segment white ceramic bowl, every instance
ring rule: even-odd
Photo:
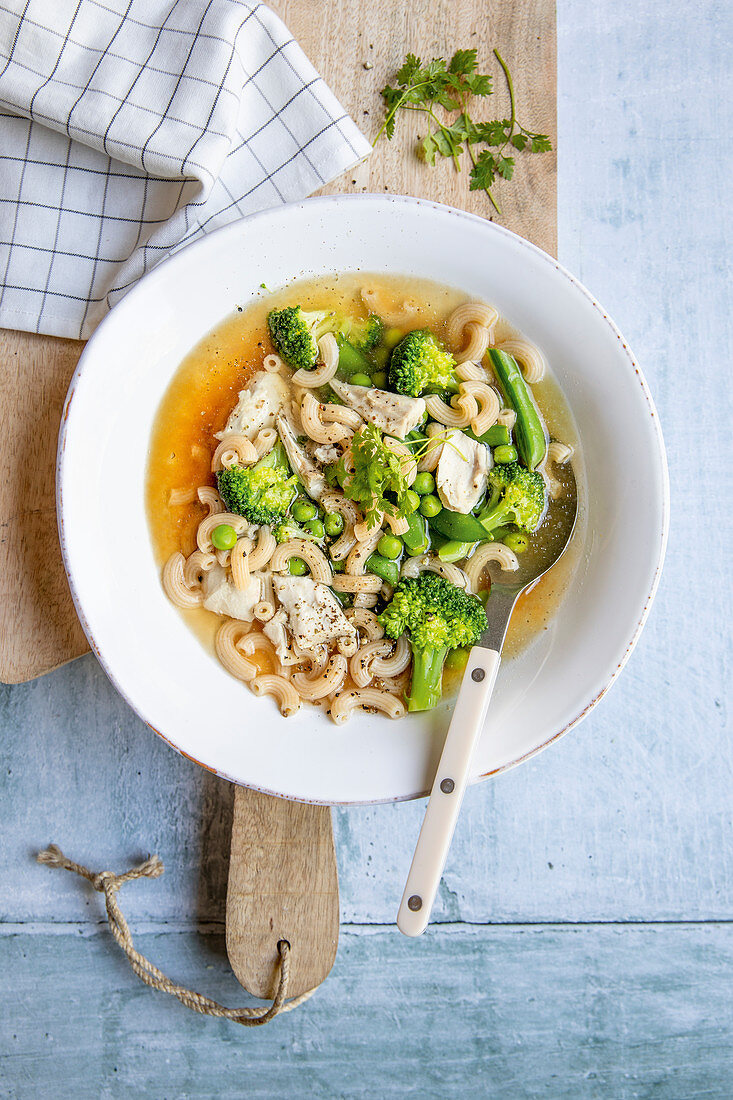
[[[149,437],[158,405],[183,356],[217,323],[256,295],[263,280],[271,289],[297,278],[350,270],[414,274],[452,285],[488,302],[544,351],[574,413],[582,445],[581,495],[586,531],[582,560],[550,629],[520,657],[503,665],[474,765],[474,781],[522,761],[583,719],[615,679],[638,637],[657,585],[667,533],[668,483],[662,438],[650,392],[622,336],[590,294],[549,256],[499,226],[448,207],[408,198],[353,196],[316,199],[263,212],[214,233],[157,267],[112,311],[85,348],[69,392],[59,445],[58,506],[62,547],[74,599],[90,643],[113,683],[141,717],[179,751],[232,781],[306,801],[353,803],[413,798],[430,789],[450,706],[395,722],[362,713],[338,728],[318,710],[305,705],[294,719],[282,720],[272,699],[256,699],[208,654],[164,595],[153,556],[144,505],[144,486]]]

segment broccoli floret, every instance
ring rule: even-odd
[[[318,355],[318,339],[326,333],[336,331],[338,321],[333,311],[303,311],[299,305],[269,312],[267,319],[268,326],[273,343],[286,362],[295,369],[311,369],[315,366]]]
[[[384,324],[376,314],[370,314],[365,319],[355,319],[350,317],[342,318],[338,323],[337,331],[342,336],[354,347],[362,351],[369,351],[379,343],[384,330]]]
[[[403,580],[396,588],[391,601],[378,618],[388,637],[396,639],[407,631],[413,652],[412,680],[407,699],[409,711],[429,710],[436,706],[442,696],[442,677],[444,662],[450,650],[475,644],[488,626],[485,609],[479,599],[443,578],[427,571],[414,579]]]
[[[419,329],[408,333],[395,347],[390,360],[389,379],[391,388],[398,393],[417,398],[426,391],[435,392],[456,387],[455,361],[452,355],[440,346],[430,331],[426,329]]]
[[[313,369],[318,357],[318,341],[325,333],[332,333],[343,338],[359,351],[369,351],[379,342],[383,329],[382,321],[373,314],[364,319],[357,319],[347,316],[341,316],[333,311],[303,311],[299,305],[271,311],[267,318],[270,335],[275,346],[287,363],[295,369]]]
[[[271,452],[252,467],[236,466],[217,472],[217,486],[223,501],[229,511],[243,516],[254,524],[278,524],[285,516],[297,492],[297,478],[293,476],[275,447]]]
[[[317,543],[322,541],[310,531],[300,525],[288,515],[286,518],[276,525],[273,529],[273,534],[278,544],[289,541],[293,539],[300,539],[309,540]]]
[[[536,472],[530,472],[516,462],[495,465],[488,475],[490,494],[489,500],[476,517],[489,533],[508,524],[513,524],[522,531],[532,533],[537,529],[543,518],[547,503],[546,487],[542,476]]]

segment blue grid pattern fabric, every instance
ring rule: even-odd
[[[239,0],[0,0],[0,326],[84,339],[139,278],[167,256],[203,234],[257,210],[301,199],[368,155],[370,146],[280,21],[265,5]]]

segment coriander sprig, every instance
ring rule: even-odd
[[[474,121],[467,108],[472,97],[485,98],[494,93],[491,75],[478,72],[477,49],[457,50],[449,62],[442,58],[434,59],[424,66],[421,59],[410,53],[396,75],[396,88],[388,85],[381,92],[386,108],[385,119],[374,141],[374,146],[384,133],[389,141],[394,135],[398,111],[414,111],[425,115],[428,133],[420,140],[418,151],[427,164],[433,166],[437,155],[451,158],[457,171],[461,170],[460,157],[465,149],[471,161],[469,189],[485,191],[497,212],[502,213],[491,190],[498,177],[509,181],[513,176],[515,164],[514,152],[542,153],[552,149],[548,136],[534,132],[521,125],[516,116],[515,95],[511,73],[497,49],[494,54],[505,76],[510,99],[510,118]]]

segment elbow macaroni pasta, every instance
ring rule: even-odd
[[[250,465],[257,461],[259,455],[255,444],[246,436],[240,433],[230,432],[225,434],[215,451],[211,463],[211,472],[229,468],[238,464],[245,465]]]
[[[512,356],[520,366],[526,382],[532,384],[540,382],[544,377],[547,367],[546,360],[537,347],[528,341],[521,339],[513,339],[504,341],[498,346],[500,350]]]
[[[400,306],[389,308],[385,303],[379,289],[368,286],[361,289],[361,297],[368,309],[380,316],[385,323],[395,327],[410,322],[419,309],[419,303],[414,299],[410,297],[405,298]]]
[[[251,681],[257,674],[258,670],[256,664],[245,657],[239,647],[242,640],[250,631],[252,625],[238,620],[227,620],[218,629],[215,640],[215,649],[218,659],[231,675],[245,682]]]
[[[324,423],[322,418],[327,406],[318,402],[310,391],[306,391],[301,402],[300,417],[304,432],[312,439],[321,444],[333,444],[342,441],[351,434],[342,423],[333,422],[328,425]]]
[[[496,309],[484,303],[475,301],[469,301],[458,306],[450,315],[447,322],[447,333],[448,339],[454,346],[458,346],[463,336],[466,325],[477,325],[491,332],[496,324],[499,315]]]
[[[268,675],[258,675],[249,681],[249,686],[255,695],[270,695],[277,701],[282,717],[289,717],[295,714],[300,708],[300,697],[298,692],[291,682],[280,675],[272,674]]]
[[[544,462],[537,468],[545,482],[548,494],[552,500],[558,499],[562,493],[563,489],[562,483],[556,478],[550,468],[552,464],[557,465],[563,465],[568,462],[573,455],[575,449],[571,446],[560,442],[554,441],[548,444],[546,456]]]
[[[375,709],[394,719],[401,717],[407,712],[404,703],[391,693],[374,688],[366,688],[361,690],[340,692],[333,701],[331,705],[331,717],[336,724],[344,724],[351,716],[354,710],[358,708]]]
[[[460,395],[467,394],[473,397],[480,409],[476,416],[470,422],[471,430],[478,436],[483,435],[496,421],[501,409],[501,405],[499,397],[495,390],[485,382],[469,380],[461,383],[459,389]]]
[[[475,396],[470,392],[464,391],[452,398],[449,406],[438,396],[433,394],[426,397],[425,401],[428,412],[432,418],[447,427],[460,429],[469,427],[471,423],[478,415],[479,411]],[[465,386],[466,382],[460,385]]]
[[[329,585],[333,584],[333,575],[329,562],[321,550],[312,543],[302,539],[293,539],[279,545],[274,552],[269,563],[273,572],[286,572],[290,558],[300,558],[309,566],[313,580]]]
[[[199,587],[189,587],[186,582],[184,573],[185,559],[183,553],[175,552],[166,562],[163,571],[162,579],[164,591],[170,600],[178,607],[184,609],[200,606],[203,601],[203,595]]]
[[[319,365],[311,370],[299,369],[292,376],[293,383],[300,386],[315,388],[325,385],[335,376],[338,367],[339,355],[338,346],[334,335],[328,332],[318,341],[319,357]]]
[[[467,574],[455,564],[443,562],[437,554],[426,553],[407,560],[401,569],[401,577],[414,579],[422,572],[428,571],[436,573],[455,585],[465,589],[469,587]]]
[[[475,594],[479,592],[482,578],[487,565],[492,561],[496,562],[503,571],[516,571],[519,567],[519,562],[514,552],[502,543],[498,542],[490,542],[480,545],[468,561],[465,567],[465,571],[469,584],[469,591]]]
[[[323,670],[312,677],[300,671],[293,674],[292,681],[301,698],[312,701],[324,699],[329,695],[339,690],[343,684],[347,670],[347,658],[343,655],[339,653],[332,655],[328,660]]]
[[[346,611],[346,616],[357,629],[359,635],[363,634],[369,641],[373,641],[381,639],[384,635],[384,628],[379,622],[376,615],[368,609],[352,607]]]

